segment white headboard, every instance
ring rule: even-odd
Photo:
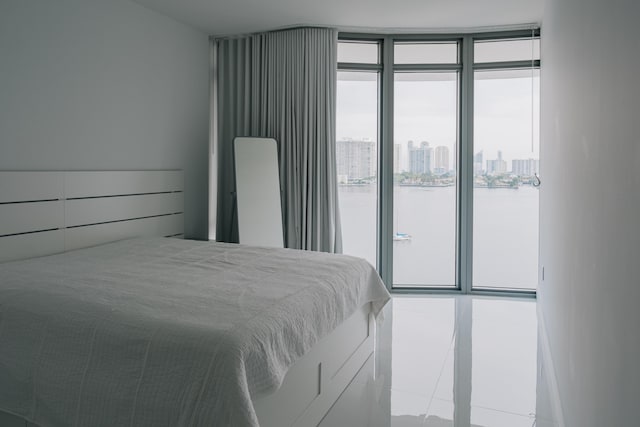
[[[135,236],[182,236],[184,226],[183,209],[183,172],[176,170],[158,170],[154,171],[0,171],[0,262],[51,254]]]

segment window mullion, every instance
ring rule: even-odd
[[[378,202],[378,264],[381,277],[390,291],[392,287],[393,275],[393,242],[392,238],[393,230],[393,142],[394,138],[393,123],[393,91],[394,87],[393,62],[394,55],[392,38],[388,36],[383,39],[382,50],[382,60],[383,64],[381,80],[380,107],[380,129],[378,191],[379,191]]]
[[[473,65],[474,70],[492,70],[515,69],[524,69],[539,68],[541,61],[536,59],[536,60],[507,61],[495,62],[477,63]]]
[[[458,165],[460,173],[459,191],[458,230],[458,274],[457,283],[463,293],[470,293],[472,284],[473,228],[473,92],[474,77],[473,72],[473,40],[471,36],[464,36],[462,43],[462,71],[460,88],[460,156],[458,156]]]
[[[416,71],[418,72],[423,71],[452,71],[461,70],[462,66],[459,64],[394,64],[394,71],[409,71],[407,72]],[[530,61],[529,66],[530,68]]]

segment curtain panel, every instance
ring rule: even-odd
[[[238,242],[237,218],[235,209],[233,139],[238,136],[268,137],[277,140],[282,200],[284,239],[286,247],[331,252],[341,252],[342,248],[337,188],[335,136],[336,127],[337,30],[323,28],[299,28],[233,38],[213,39],[215,60],[214,83],[217,90],[215,114],[217,118],[218,175],[217,241]]]

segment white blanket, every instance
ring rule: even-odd
[[[346,256],[293,250],[250,247],[239,245],[158,238],[128,240],[43,258],[0,264],[0,409],[20,416],[44,427],[71,426],[233,426],[258,426],[251,399],[278,389],[288,368],[315,344],[360,307],[370,302],[377,313],[390,297],[373,268],[364,260]]]

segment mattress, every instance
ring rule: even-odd
[[[342,255],[162,238],[126,240],[58,255],[0,264],[0,409],[43,426],[258,426],[251,399],[276,391],[289,367],[315,344],[359,308],[369,303],[376,314],[390,297],[374,269],[362,259]]]

